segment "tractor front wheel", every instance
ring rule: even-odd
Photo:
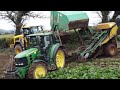
[[[60,48],[56,51],[54,59],[55,57],[55,60],[54,61],[57,69],[64,68],[65,64],[65,54],[63,50],[63,49]]]
[[[31,79],[39,79],[45,77],[47,73],[47,67],[45,63],[41,62],[36,62],[38,63],[33,63],[30,67],[28,72],[28,76],[27,77]]]
[[[104,50],[105,55],[108,56],[112,56],[116,55],[117,51],[117,46],[114,44],[110,43],[110,44],[105,45]]]
[[[23,51],[22,46],[19,44],[15,45],[15,49],[14,47],[15,51],[15,54],[18,54]]]

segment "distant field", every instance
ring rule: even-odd
[[[13,44],[13,40],[14,34],[8,34],[6,35],[0,35],[0,49],[3,48],[8,48],[10,44]]]
[[[0,38],[11,38],[15,35],[13,34],[9,34],[5,35],[0,35]]]

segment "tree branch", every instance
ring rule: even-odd
[[[21,27],[23,26],[25,21],[28,17],[39,18],[45,18],[47,17],[43,15],[42,12],[37,13],[37,14],[30,11],[0,11],[0,17],[3,19],[11,21],[15,24],[16,30],[16,34],[17,36],[20,32]]]

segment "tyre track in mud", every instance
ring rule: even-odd
[[[6,67],[9,63],[10,59],[10,55],[0,55],[0,79],[2,79],[6,76],[4,76],[4,72],[6,71]]]

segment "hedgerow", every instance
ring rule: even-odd
[[[0,48],[7,48],[11,45],[9,44],[13,44],[13,35],[11,38],[11,34],[9,37],[2,37],[1,35],[0,42]]]

